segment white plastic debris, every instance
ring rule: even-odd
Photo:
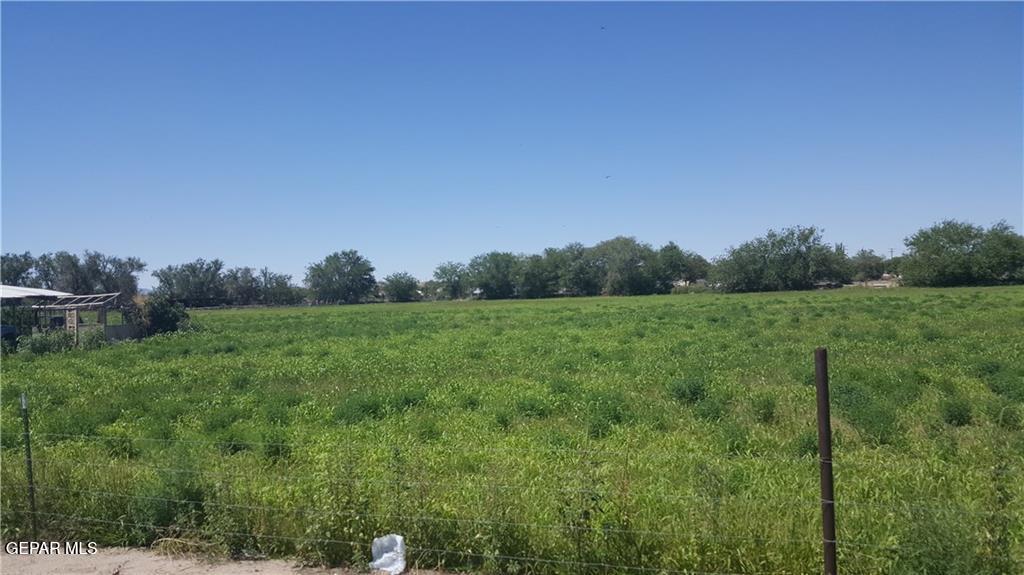
[[[370,564],[370,568],[376,570],[384,571],[392,575],[398,575],[404,571],[406,566],[405,557],[405,547],[404,538],[400,535],[394,534],[390,534],[385,536],[376,538],[373,540],[371,549],[373,560]]]

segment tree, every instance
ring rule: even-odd
[[[78,294],[86,294],[91,293],[89,283],[86,279],[79,259],[76,255],[63,251],[52,254],[41,254],[36,261],[36,276],[41,287],[50,289]]]
[[[920,230],[905,240],[908,251],[903,266],[904,281],[909,285],[924,286],[951,286],[970,285],[975,283],[974,262],[984,237],[984,230],[978,226],[952,220],[947,220],[928,228]]]
[[[223,281],[227,300],[234,305],[250,305],[261,302],[263,298],[263,289],[261,277],[257,276],[254,269],[249,267],[239,267],[227,271],[224,275]]]
[[[558,290],[559,276],[555,260],[549,253],[545,256],[533,255],[522,257],[519,263],[518,296],[525,298],[539,298],[552,297]]]
[[[600,294],[603,282],[602,271],[597,257],[593,250],[586,248],[580,243],[570,243],[558,251],[557,262],[560,289],[568,295],[591,296]]]
[[[855,254],[851,259],[851,263],[853,275],[853,279],[860,282],[879,279],[885,271],[885,262],[882,257],[877,255],[871,250],[862,249]]]
[[[448,261],[437,266],[433,275],[434,280],[440,284],[444,298],[453,300],[463,298],[466,292],[468,271],[465,265],[458,262]]]
[[[600,243],[593,248],[597,261],[597,265],[603,272],[603,280],[602,293],[609,295],[642,295],[654,293],[657,287],[657,255],[648,244],[641,243],[631,237],[620,236]]]
[[[388,301],[395,302],[407,302],[414,301],[420,298],[418,280],[410,274],[405,272],[401,272],[392,274],[384,278],[383,287],[383,291]]]
[[[138,291],[137,274],[145,270],[146,264],[135,257],[121,258],[86,250],[82,257],[63,251],[52,254],[43,254],[34,259],[28,251],[22,254],[4,254],[2,261],[4,281],[14,285],[21,285],[29,287],[40,287],[83,295],[99,293],[121,292],[121,303],[127,303]]]
[[[373,274],[374,268],[370,262],[353,249],[328,255],[323,261],[312,264],[308,267],[305,281],[316,300],[329,303],[358,303],[372,295],[376,286],[376,281]]]
[[[940,287],[1024,282],[1024,239],[1004,222],[999,222],[987,231],[982,227],[954,220],[946,220],[928,228],[922,229],[904,241],[908,249],[902,265],[904,282],[910,285]]]
[[[35,260],[29,251],[21,254],[11,253],[6,253],[0,256],[0,281],[6,285],[10,285],[28,287],[36,287],[33,269],[35,266]]]
[[[702,256],[693,252],[683,250],[673,242],[670,242],[658,250],[655,261],[656,266],[654,274],[656,285],[655,289],[659,293],[669,293],[677,280],[692,281],[706,277],[710,265]]]
[[[904,256],[894,256],[884,260],[884,272],[893,275],[902,275]]]
[[[124,258],[109,256],[96,252],[86,250],[81,264],[83,280],[90,293],[107,293],[120,292],[119,300],[121,304],[127,304],[138,292],[138,280],[137,275],[145,270],[146,264],[139,259],[134,257]]]
[[[202,258],[180,265],[171,265],[153,272],[153,276],[159,281],[154,291],[157,294],[181,303],[187,307],[219,305],[227,302],[227,290],[224,282],[223,263],[219,258],[208,262]]]
[[[301,288],[291,285],[291,276],[272,272],[266,266],[260,270],[260,276],[259,274],[261,301],[265,304],[270,305],[292,305],[301,302],[303,297]]]
[[[518,258],[513,254],[506,252],[491,252],[473,258],[468,267],[473,284],[481,290],[481,296],[486,299],[507,299],[516,296],[516,278],[518,270]]]
[[[716,262],[711,280],[727,291],[743,292],[811,289],[820,282],[844,282],[849,279],[850,269],[843,245],[828,246],[822,242],[820,231],[814,227],[794,227],[778,232],[771,230],[764,236],[744,243],[738,247],[729,249],[726,256]]]
[[[975,265],[976,275],[980,283],[1000,284],[1005,283],[1024,283],[1024,236],[1016,233],[1004,220],[992,226],[985,234],[978,255],[978,259]]]

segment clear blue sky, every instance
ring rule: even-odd
[[[306,265],[336,250],[357,249],[373,261],[380,276],[403,269],[425,279],[441,260],[466,260],[486,250],[532,252],[573,241],[592,243],[623,233],[657,245],[672,240],[709,258],[772,227],[814,224],[825,228],[827,240],[886,252],[918,228],[951,216],[987,225],[1004,218],[1020,230],[1023,216],[1023,4],[378,4],[16,4],[2,3],[2,239],[4,251],[94,250],[143,258],[152,269],[197,258],[222,258],[228,266],[266,266],[302,279]]]

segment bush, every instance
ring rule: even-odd
[[[41,354],[68,351],[74,347],[74,338],[72,334],[65,330],[61,329],[59,330],[53,330],[31,336],[22,336],[18,338],[18,348],[34,354]]]
[[[942,413],[943,419],[946,423],[958,427],[968,425],[972,422],[971,406],[967,399],[961,397],[945,401],[942,406]]]
[[[776,418],[776,399],[772,396],[765,395],[755,398],[752,405],[755,418],[759,423],[765,424],[769,424],[774,422]]]
[[[157,295],[146,300],[142,310],[143,326],[147,335],[152,335],[160,333],[172,332],[189,326],[189,316],[182,305],[163,296]]]
[[[707,396],[707,386],[703,379],[689,378],[690,379],[676,380],[669,384],[669,393],[675,399],[683,403],[692,404],[699,402]]]
[[[90,329],[79,332],[79,338],[78,347],[84,350],[93,350],[101,348],[107,344],[106,336],[103,329]]]

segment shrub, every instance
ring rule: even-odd
[[[690,379],[676,380],[669,384],[669,392],[672,397],[678,401],[689,404],[693,404],[699,402],[707,396],[707,387],[705,381],[701,379],[689,378]]]
[[[74,338],[72,334],[64,329],[59,330],[53,330],[31,336],[22,336],[18,338],[18,348],[22,349],[34,354],[41,354],[68,351],[74,347]]]
[[[969,425],[972,420],[971,406],[967,399],[962,397],[959,397],[947,400],[942,404],[942,413],[943,419],[946,423],[957,427]]]
[[[79,339],[78,346],[84,350],[93,350],[101,348],[107,344],[106,336],[103,329],[89,329],[79,333]]]
[[[533,396],[527,396],[518,399],[516,403],[516,411],[521,415],[528,418],[542,418],[547,416],[550,412],[550,408],[547,402],[543,397]]]
[[[146,332],[149,335],[176,331],[189,326],[189,317],[183,306],[179,303],[175,302],[164,296],[158,295],[146,300],[142,312],[143,325]]]
[[[614,426],[626,422],[632,418],[630,407],[626,396],[618,391],[599,391],[591,393],[587,399],[588,412],[588,435],[592,438],[601,438],[610,433]]]
[[[755,418],[759,423],[768,424],[774,422],[776,415],[776,401],[774,397],[770,396],[761,396],[753,400],[753,409]]]
[[[367,419],[374,419],[385,416],[386,410],[386,403],[378,393],[364,392],[347,396],[342,404],[336,406],[333,412],[335,422],[346,424],[355,424]]]
[[[713,396],[699,402],[696,407],[695,412],[698,418],[707,421],[715,422],[720,421],[726,416],[729,408],[729,398],[720,396]]]

